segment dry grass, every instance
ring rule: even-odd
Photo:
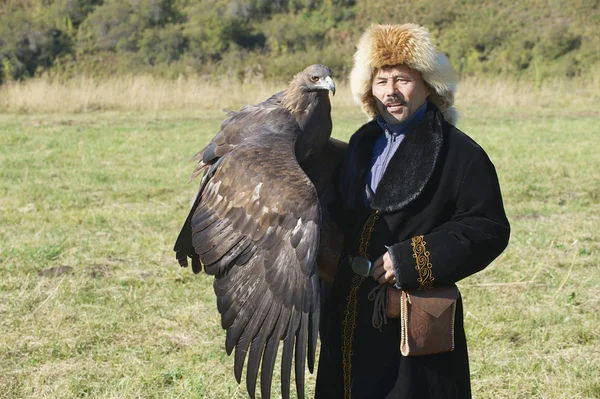
[[[240,84],[229,81],[214,84],[197,77],[181,78],[174,80],[159,79],[148,75],[136,75],[138,76],[111,78],[103,80],[81,77],[65,81],[53,80],[46,78],[31,79],[21,82],[9,82],[0,88],[0,109],[9,112],[47,113],[64,112],[86,112],[102,110],[141,111],[187,110],[200,109],[207,111],[221,110],[227,107],[236,108],[245,104],[257,102],[269,97],[274,91],[274,86],[261,82],[253,82],[246,84]]]
[[[220,111],[225,108],[236,109],[246,104],[262,101],[273,93],[285,88],[285,83],[278,84],[254,81],[241,84],[234,81],[210,82],[198,77],[182,77],[176,80],[167,80],[145,75],[118,77],[103,80],[81,77],[65,81],[44,77],[18,82],[9,82],[0,87],[0,112],[19,113],[76,113],[105,110],[134,111],[198,110],[207,111]],[[600,78],[592,78],[575,80],[559,79],[545,82],[538,86],[528,81],[501,79],[464,78],[459,84],[456,102],[459,108],[478,107],[557,107],[561,108],[585,105],[600,100]],[[337,95],[332,100],[334,109],[356,109],[347,84],[339,83]]]
[[[548,80],[537,86],[529,81],[521,81],[501,78],[495,79],[485,79],[473,77],[463,79],[459,84],[456,101],[459,108],[478,107],[499,107],[503,108],[512,107],[525,107],[533,109],[548,107],[553,108],[561,108],[566,111],[578,107],[591,108],[593,103],[600,101],[600,78],[596,77],[581,79],[558,79]]]

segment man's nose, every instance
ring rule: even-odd
[[[396,92],[396,86],[393,79],[389,79],[387,82],[385,87],[386,91],[386,95],[391,96],[393,96]]]

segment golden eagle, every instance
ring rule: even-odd
[[[194,273],[199,273],[202,264],[206,273],[215,276],[214,285],[222,326],[226,331],[226,350],[229,355],[235,347],[234,373],[239,384],[245,360],[248,354],[246,382],[249,395],[254,398],[259,367],[261,363],[261,392],[263,399],[270,397],[271,381],[279,344],[283,341],[281,368],[281,389],[284,399],[289,397],[291,366],[295,363],[295,378],[298,397],[303,399],[305,363],[307,357],[309,370],[313,372],[320,314],[320,285],[317,264],[333,252],[323,251],[325,235],[320,232],[331,229],[325,205],[332,199],[332,177],[343,156],[346,144],[330,138],[332,126],[329,92],[336,93],[331,69],[323,65],[311,65],[295,76],[287,88],[261,103],[230,113],[211,142],[193,158],[199,161],[192,178],[204,172],[196,199],[174,247],[179,264],[186,267],[190,256]],[[335,253],[328,257],[334,265],[337,259]]]

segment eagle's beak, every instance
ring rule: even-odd
[[[331,91],[333,95],[335,95],[336,89],[335,83],[331,77],[327,76],[326,78],[321,80],[320,84],[317,87],[324,89],[326,89]]]

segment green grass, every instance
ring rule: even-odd
[[[216,132],[223,115],[188,111],[184,113],[123,113],[0,115],[0,398],[246,398],[246,390],[233,379],[233,360],[224,354],[224,338],[209,277],[178,266],[171,249],[198,183],[185,184],[194,165],[186,161]],[[461,282],[470,355],[473,390],[475,398],[600,398],[600,161],[599,114],[592,109],[489,109],[465,108],[459,126],[485,147],[497,168],[513,233],[508,249],[484,271]],[[335,136],[345,138],[365,120],[358,110],[345,109],[334,114]],[[312,395],[315,380],[312,375],[307,382],[307,398]],[[39,272],[63,266],[59,273]],[[276,381],[273,393],[280,392]]]

